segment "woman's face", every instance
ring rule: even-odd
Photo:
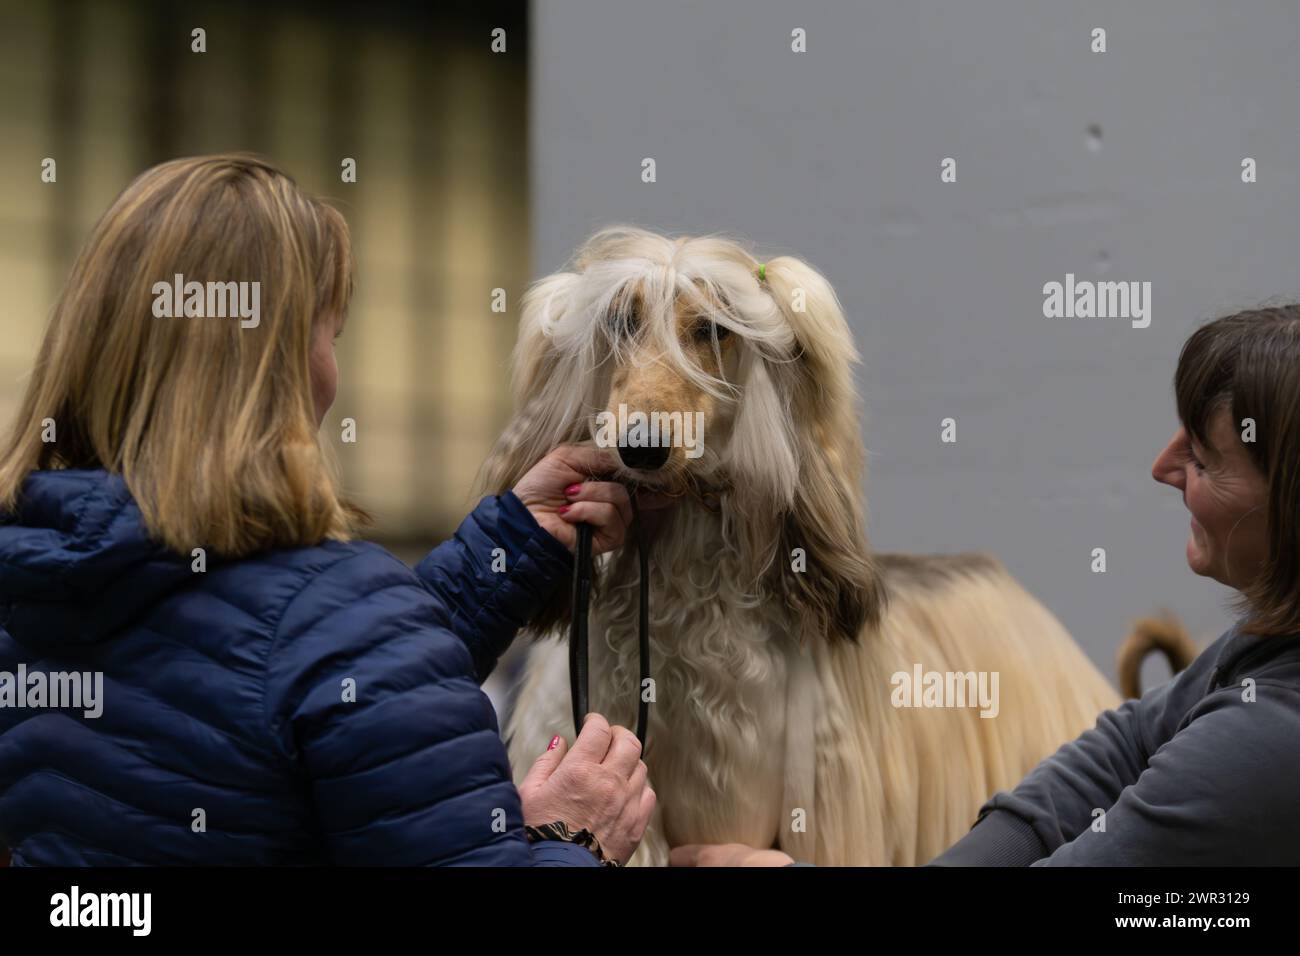
[[[334,351],[335,341],[342,331],[344,315],[340,314],[334,317],[326,317],[316,323],[309,355],[311,386],[318,429],[336,396],[339,375]]]
[[[1185,554],[1192,571],[1238,589],[1253,581],[1267,555],[1266,516],[1267,482],[1250,458],[1232,422],[1228,408],[1221,408],[1210,417],[1207,430],[1211,446],[1202,446],[1181,426],[1152,465],[1153,478],[1180,490],[1192,520]]]

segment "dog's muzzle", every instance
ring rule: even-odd
[[[588,635],[588,620],[592,581],[592,527],[586,523],[577,525],[577,540],[572,591],[572,618],[569,649],[571,695],[575,728],[575,734],[580,734],[583,721],[589,710]],[[639,633],[640,678],[638,688],[638,712],[636,734],[644,752],[647,736],[649,703],[645,693],[650,675],[649,613],[649,579],[648,546],[640,521],[635,488],[629,485],[628,490],[632,513],[632,531],[636,539],[640,570]]]
[[[627,468],[645,471],[652,471],[657,470],[667,463],[670,453],[670,446],[663,445],[629,446],[620,443],[618,447],[618,456]]]

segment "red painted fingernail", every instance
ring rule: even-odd
[[[564,491],[566,496],[575,496],[581,491],[582,487],[581,483],[576,483],[567,487]]]
[[[570,505],[563,505],[558,508],[557,513],[562,515],[570,510]]]
[[[547,749],[548,752],[555,749],[558,745],[561,739],[560,735],[556,734],[558,735],[553,736]]]

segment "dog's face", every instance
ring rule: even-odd
[[[622,467],[617,478],[684,498],[693,495],[721,514],[722,546],[738,556],[745,587],[768,593],[792,610],[799,629],[818,636],[852,638],[878,614],[883,592],[865,540],[861,485],[863,459],[852,370],[857,353],[834,293],[823,277],[798,259],[782,257],[762,265],[739,244],[715,237],[674,239],[630,227],[600,231],[578,252],[571,271],[556,273],[536,283],[524,298],[513,380],[516,414],[484,468],[484,490],[502,493],[559,443],[590,442],[615,450]]]
[[[596,416],[593,439],[614,447],[629,480],[671,495],[718,488],[729,482],[727,450],[742,392],[734,388],[739,381],[743,335],[735,327],[742,319],[702,287],[659,308],[651,307],[639,289],[627,292],[628,305],[604,317],[610,347],[604,359],[611,367],[603,415]]]

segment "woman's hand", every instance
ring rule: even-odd
[[[670,852],[670,867],[735,867],[786,866],[794,863],[794,859],[782,851],[771,849],[758,849],[740,844],[711,845],[693,844],[673,848]]]
[[[640,842],[655,806],[655,794],[649,785],[647,765],[640,760],[641,748],[635,734],[623,727],[611,727],[600,714],[587,714],[581,732],[570,751],[561,736],[554,737],[550,748],[538,758],[519,787],[525,824],[535,826],[560,821],[575,830],[585,828],[596,836],[606,857],[626,863]]]
[[[571,551],[576,547],[576,524],[585,523],[593,526],[593,555],[621,548],[633,517],[626,487],[617,482],[592,480],[598,476],[613,474],[619,469],[619,462],[614,451],[591,446],[561,445],[553,450],[521,478],[513,492],[528,509],[538,523]],[[653,493],[639,493],[638,508],[642,511],[666,507],[672,500]]]

